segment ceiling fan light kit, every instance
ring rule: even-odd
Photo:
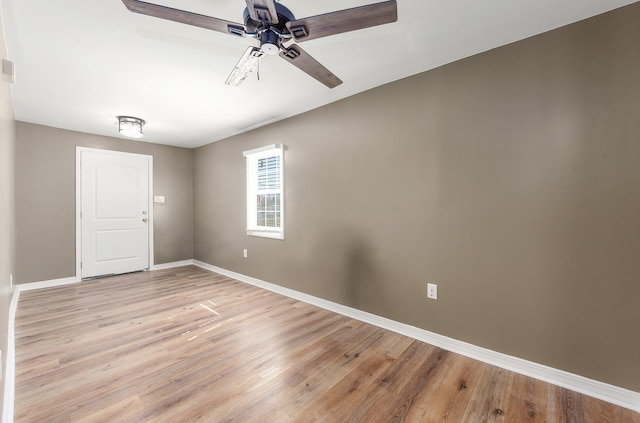
[[[279,53],[280,49],[280,41],[278,36],[272,31],[266,31],[261,34],[260,39],[260,50],[264,53],[268,55],[274,55]]]
[[[131,138],[143,138],[143,126],[147,123],[143,120],[135,117],[127,116],[117,116],[119,127],[119,133],[124,136]]]
[[[261,55],[278,55],[328,87],[333,88],[342,83],[340,79],[295,43],[375,26],[397,21],[397,0],[391,0],[299,19],[285,6],[272,0],[246,0],[246,7],[243,14],[244,25],[237,23],[138,0],[122,0],[126,7],[133,12],[238,36],[256,38],[259,42],[259,48],[253,46],[248,48],[227,79],[226,85],[239,85],[252,72],[257,68]]]
[[[248,76],[248,75],[256,70],[258,66],[260,58],[264,53],[258,47],[249,47],[235,66],[233,70],[225,82],[226,85],[237,86],[241,84]]]

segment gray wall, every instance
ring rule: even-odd
[[[154,242],[155,264],[191,259],[193,255],[193,150],[88,134],[21,122],[17,122],[16,171],[17,254],[16,273],[17,283],[23,283],[75,276],[75,172],[76,146],[106,149],[152,155],[154,163],[154,193],[166,196],[166,204],[154,204]]]
[[[11,100],[10,85],[0,77],[0,349],[3,353],[2,358],[2,376],[6,371],[6,357],[8,333],[8,313],[12,292],[10,285],[10,275],[13,271],[15,257],[14,190],[14,159],[15,137],[15,123]],[[0,14],[0,58],[7,58],[7,54],[2,23],[2,18]],[[0,386],[0,395],[3,395],[4,382]],[[2,412],[2,401],[0,401],[0,416]]]
[[[195,259],[225,268],[488,348],[640,392],[640,265],[640,48],[640,2],[630,6],[357,95],[302,115],[195,150]],[[286,143],[286,239],[282,241],[245,236],[245,184],[243,151],[272,143]],[[431,301],[424,298],[426,282],[439,283],[439,300]],[[248,248],[248,259],[242,258],[242,248]]]

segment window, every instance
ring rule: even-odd
[[[276,144],[244,152],[247,169],[247,234],[257,236],[280,239],[284,239],[283,223],[284,219],[283,200],[284,186],[283,169],[283,144]]]

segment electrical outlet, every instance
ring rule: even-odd
[[[429,283],[427,285],[427,298],[435,300],[437,300],[437,294],[438,296],[437,289],[437,284]]]
[[[243,253],[244,258],[247,258],[248,257],[248,253],[246,248],[245,250],[244,248]]]

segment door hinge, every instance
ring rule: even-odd
[[[80,267],[82,270],[83,266],[83,262],[80,263]]]

